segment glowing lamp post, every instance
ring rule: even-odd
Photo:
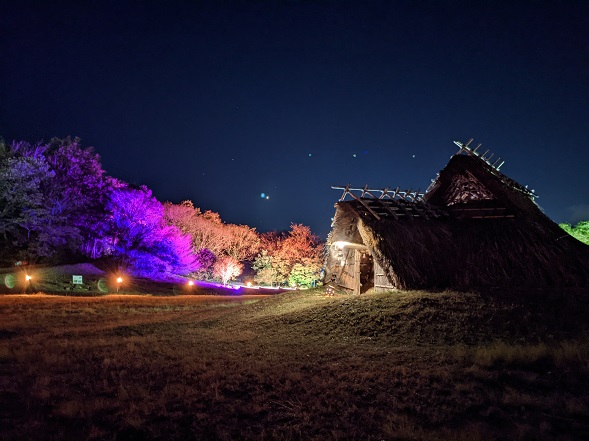
[[[118,277],[116,281],[117,281],[117,294],[119,291],[120,286],[123,281],[123,278],[122,277]]]
[[[25,276],[27,283],[30,283],[30,281],[32,278],[32,276],[28,275],[26,275],[26,278]]]
[[[191,280],[189,281],[188,282],[189,289],[192,289],[194,285],[194,281]]]

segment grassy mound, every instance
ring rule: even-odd
[[[229,296],[106,296],[100,297],[0,296],[0,421],[5,428],[2,439],[39,439],[304,440],[501,440],[585,440],[589,434],[589,393],[585,387],[589,369],[589,340],[587,336],[587,308],[581,308],[583,293],[558,295],[510,293],[502,297],[461,293],[398,292],[383,294],[326,296],[320,289],[268,297]]]
[[[551,292],[537,293],[533,296],[519,292],[497,296],[482,294],[447,292],[402,291],[358,296],[345,296],[325,297],[321,291],[287,293],[263,303],[249,306],[252,310],[245,313],[253,320],[259,320],[259,325],[268,329],[284,329],[304,335],[321,335],[346,338],[361,337],[382,340],[392,345],[410,346],[421,345],[454,345],[459,344],[474,345],[498,340],[514,343],[533,343],[554,341],[574,337],[587,330],[589,323],[586,292],[580,291],[560,292],[557,297]],[[318,304],[315,300],[318,296],[324,300]]]

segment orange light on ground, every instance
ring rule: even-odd
[[[123,280],[122,277],[118,277],[117,279],[117,283],[120,283],[118,284],[122,283]]]
[[[25,275],[27,276],[25,277],[27,282],[29,282],[32,278],[33,277],[29,275]]]

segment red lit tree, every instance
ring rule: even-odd
[[[217,231],[219,240],[224,253],[232,257],[238,261],[246,261],[254,257],[259,250],[260,240],[258,235],[254,229],[244,225],[224,224]]]
[[[317,236],[313,235],[309,227],[299,224],[291,224],[291,230],[286,236],[275,233],[263,235],[261,240],[264,248],[254,261],[253,268],[256,272],[255,280],[260,283],[275,284],[281,284],[288,281],[290,285],[308,287],[316,285],[320,278],[322,262],[323,245]]]
[[[227,224],[223,223],[218,213],[207,211],[203,213],[189,201],[185,201],[179,204],[165,203],[165,217],[168,224],[176,226],[191,237],[194,250],[207,249],[217,256],[228,255],[239,261],[246,261],[252,258],[259,250],[260,239],[255,229],[243,225]]]

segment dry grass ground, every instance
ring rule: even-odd
[[[407,292],[327,297],[318,290],[265,297],[179,296],[175,297],[128,296],[66,297],[36,295],[0,297],[0,439],[103,440],[127,439],[278,440],[504,440],[589,440],[589,346],[586,303],[569,300],[584,293],[568,293],[540,303],[531,296],[514,301],[476,294]]]

